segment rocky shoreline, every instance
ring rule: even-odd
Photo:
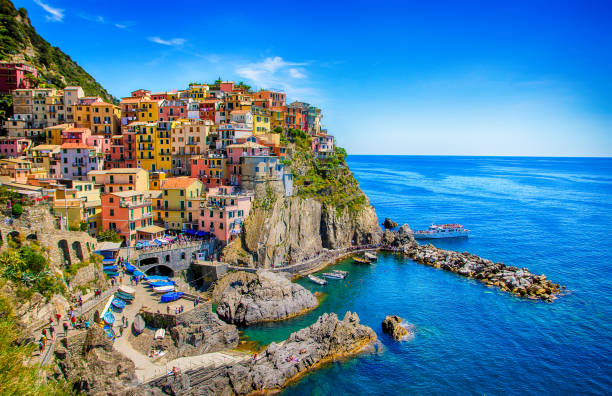
[[[436,247],[431,244],[421,245],[416,242],[409,225],[405,224],[395,231],[387,229],[383,235],[382,245],[386,248],[404,254],[416,262],[449,271],[465,277],[478,280],[488,285],[520,297],[551,302],[555,300],[565,288],[547,279],[545,275],[539,275],[531,273],[528,268],[520,268],[489,260],[467,252],[458,252],[441,249]]]
[[[246,326],[256,323],[281,320],[300,315],[318,306],[318,300],[312,293],[302,286],[292,282],[281,274],[274,273],[266,270],[260,270],[255,273],[238,272],[227,275],[227,279],[216,287],[221,288],[215,293],[220,296],[217,308],[217,314],[225,322],[241,326]]]
[[[278,344],[272,343],[261,353],[246,361],[214,368],[204,368],[161,379],[141,388],[144,393],[156,395],[166,394],[175,395],[240,395],[279,392],[284,386],[323,364],[345,357],[351,356],[363,351],[377,340],[375,332],[369,327],[360,324],[358,314],[347,312],[343,320],[339,320],[336,314],[324,314],[312,325],[291,334],[288,339]]]

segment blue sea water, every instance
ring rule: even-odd
[[[389,216],[399,223],[409,223],[413,229],[425,228],[432,223],[457,222],[472,230],[469,239],[434,241],[439,247],[468,252],[547,275],[549,279],[566,286],[571,292],[551,304],[519,299],[454,274],[421,265],[395,255],[383,254],[373,266],[361,266],[345,261],[337,266],[351,272],[346,281],[331,281],[322,288],[303,279],[298,282],[311,290],[326,293],[321,306],[307,315],[284,322],[258,325],[247,330],[246,335],[262,343],[283,340],[293,331],[313,323],[322,312],[357,312],[363,323],[373,328],[384,346],[383,351],[330,364],[308,375],[283,391],[287,395],[376,394],[423,394],[432,395],[612,394],[612,159],[379,156],[349,156],[349,166],[376,209],[380,221]],[[381,322],[388,314],[397,314],[417,326],[413,341],[397,343],[381,332]]]

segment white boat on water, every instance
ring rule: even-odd
[[[321,275],[325,278],[339,280],[344,279],[345,275],[338,273],[331,272],[329,273],[324,273]]]
[[[341,274],[345,277],[347,276],[349,272],[348,271],[338,270],[333,270],[332,272],[336,273]]]
[[[175,287],[172,285],[167,285],[169,286],[165,286],[155,287],[153,289],[154,293],[161,294],[174,291]]]
[[[441,224],[439,225],[432,225],[426,230],[415,231],[413,235],[415,239],[432,239],[449,238],[464,237],[468,237],[469,230],[465,229],[461,224]]]
[[[308,279],[313,282],[320,285],[326,285],[327,283],[327,281],[316,276],[312,275],[308,275]]]
[[[365,252],[364,255],[365,258],[369,260],[373,261],[377,260],[377,256],[376,253],[372,252]]]

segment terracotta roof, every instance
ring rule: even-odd
[[[229,113],[231,114],[245,114],[251,111],[249,110],[234,110]]]
[[[71,124],[66,123],[57,125],[54,126],[46,127],[45,130],[60,129],[67,129],[73,127],[74,124]]]
[[[228,145],[227,148],[265,148],[268,146],[263,145],[253,142],[247,141],[247,142],[240,144],[236,144]]]
[[[199,180],[197,178],[193,178],[184,176],[182,177],[176,177],[167,179],[162,182],[162,188],[167,189],[183,189],[188,187],[195,182]]]
[[[140,102],[142,98],[134,98],[130,97],[128,98],[123,98],[121,101],[122,105],[124,103],[128,104],[131,103],[140,103]]]
[[[85,144],[79,143],[65,143],[61,145],[62,150],[63,149],[94,149],[94,148]]]
[[[33,151],[48,150],[54,150],[59,148],[61,146],[57,145],[39,145],[32,148]]]

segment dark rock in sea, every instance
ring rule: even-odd
[[[280,320],[301,314],[317,306],[318,302],[316,298],[311,292],[280,274],[265,270],[260,270],[255,273],[239,272],[228,275],[229,279],[224,279],[217,285],[223,289],[214,291],[221,295],[217,309],[217,313],[221,319],[228,323],[245,326],[260,322]]]
[[[359,323],[359,317],[354,313],[347,312],[343,320],[339,320],[336,314],[324,314],[312,325],[294,333],[285,341],[279,344],[272,343],[260,354],[239,363],[217,367],[207,367],[186,372],[176,377],[169,377],[158,380],[143,388],[143,393],[153,393],[153,389],[162,389],[169,394],[227,395],[275,392],[280,390],[286,383],[311,369],[315,368],[326,362],[358,353],[376,341],[376,334],[372,329]],[[187,381],[184,377],[189,377]]]
[[[398,223],[389,218],[385,218],[385,219],[383,223],[383,227],[386,229],[394,229],[394,228],[398,227]]]
[[[383,332],[387,333],[397,341],[403,340],[410,335],[407,328],[406,329],[405,322],[403,325],[404,320],[398,316],[392,315],[394,316],[388,316],[383,320],[382,324],[382,328]]]

